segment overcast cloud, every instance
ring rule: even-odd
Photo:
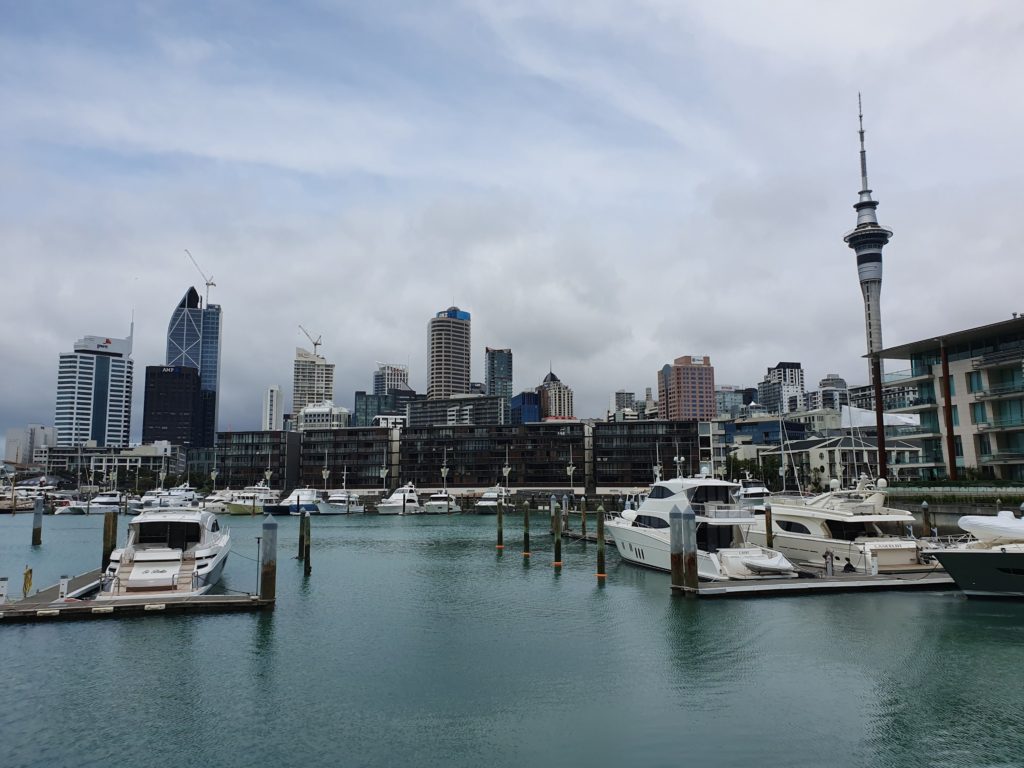
[[[857,385],[866,379],[862,306],[853,254],[844,244],[859,183],[855,99],[864,91],[870,174],[880,220],[896,232],[886,251],[882,303],[884,343],[891,345],[1000,320],[1022,309],[1022,238],[1024,5],[1002,2],[802,3],[548,2],[139,2],[28,3],[0,1],[0,250],[3,265],[0,428],[53,421],[58,356],[84,334],[125,336],[134,309],[136,378],[133,437],[141,433],[144,366],[162,364],[169,315],[189,285],[202,283],[183,251],[187,247],[217,282],[209,297],[224,310],[220,429],[257,429],[262,391],[275,382],[290,391],[293,348],[307,344],[298,324],[324,336],[322,351],[336,365],[336,400],[349,408],[379,360],[409,363],[413,387],[425,391],[426,321],[454,302],[473,314],[473,378],[482,380],[484,346],[513,348],[516,391],[538,385],[550,366],[575,391],[578,416],[602,416],[611,391],[655,386],[655,371],[679,354],[710,354],[719,384],[754,385],[776,361],[801,360],[811,388],[830,371]]]

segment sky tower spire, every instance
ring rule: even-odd
[[[864,300],[867,354],[879,353],[882,348],[882,340],[880,310],[880,295],[882,279],[882,250],[892,236],[892,231],[878,223],[876,212],[878,202],[873,200],[868,183],[865,138],[861,97],[858,92],[858,109],[860,152],[861,188],[857,203],[853,206],[857,213],[856,227],[844,236],[844,241],[856,253],[859,279]],[[871,376],[869,363],[869,381]]]

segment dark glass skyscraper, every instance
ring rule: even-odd
[[[498,349],[487,347],[485,351],[485,383],[487,395],[504,397],[505,405],[505,423],[508,423],[510,416],[510,406],[513,394],[513,361],[511,349]]]
[[[200,377],[198,369],[184,366],[147,366],[145,373],[145,391],[143,415],[142,443],[151,443],[164,439],[174,445],[198,446],[203,439],[204,413],[202,402]]]
[[[201,424],[199,446],[213,447],[217,428],[218,396],[220,365],[221,333],[221,306],[209,305],[203,309],[201,298],[194,287],[190,287],[173,313],[168,327],[166,357],[166,365],[188,367],[198,369],[200,378]]]

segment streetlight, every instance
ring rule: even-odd
[[[324,481],[324,489],[326,493],[327,487],[327,482],[329,477],[331,473],[329,469],[325,467],[321,472],[322,477]]]
[[[574,493],[574,488],[572,478],[575,470],[575,466],[570,459],[570,461],[566,468],[567,476],[568,474],[569,480],[570,490]]]
[[[380,469],[379,474],[382,480],[382,493],[386,493],[387,488],[386,483],[386,479],[389,470],[385,465]]]
[[[211,471],[210,476],[212,481],[213,487],[213,493],[216,493],[216,484],[217,478],[219,474],[218,470],[215,468]]]

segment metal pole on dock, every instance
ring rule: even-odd
[[[305,554],[305,537],[306,533],[305,526],[305,520],[300,512],[299,521],[298,544],[298,552],[296,558],[303,561]]]
[[[772,509],[771,502],[766,500],[764,507],[765,530],[766,534],[765,540],[767,549],[774,549],[774,535]]]
[[[684,584],[683,520],[683,513],[676,504],[670,511],[669,531],[670,535],[670,569],[671,577],[670,584],[673,589],[680,589]]]
[[[523,524],[523,559],[527,561],[530,556],[530,501],[524,501]]]
[[[44,499],[37,497],[34,501],[33,526],[32,533],[32,546],[40,546],[42,542],[42,521],[44,505]]]
[[[563,493],[562,502],[562,524],[560,530],[564,530],[568,532],[570,530],[569,505],[569,496]]]
[[[276,596],[277,537],[278,524],[271,515],[267,515],[262,526],[262,546],[260,554],[260,572],[259,595],[261,600],[274,600]]]
[[[554,529],[554,554],[552,566],[557,570],[560,570],[562,566],[561,545],[562,545],[561,536],[561,513],[557,508],[557,504],[553,502],[555,514],[553,519]],[[552,494],[552,500],[555,498]]]
[[[497,505],[497,536],[496,549],[500,551],[504,549],[503,538],[503,501],[499,498]]]
[[[304,515],[303,520],[305,531],[304,542],[303,565],[304,576],[308,577],[311,573],[311,517],[308,511]]]
[[[683,581],[686,593],[696,595],[698,590],[698,568],[696,522],[694,510],[688,503],[682,514],[683,571]]]
[[[551,493],[549,500],[549,511],[550,519],[549,523],[550,527],[550,533],[554,536],[555,526],[555,517],[556,513],[555,509],[556,501],[555,495]]]
[[[605,548],[604,523],[605,511],[603,505],[599,505],[596,512],[597,516],[597,577],[599,584],[603,584],[606,577],[605,566]]]
[[[104,515],[104,524],[103,529],[101,570],[105,572],[108,566],[111,554],[116,547],[117,527],[117,512],[113,510],[107,510]]]

